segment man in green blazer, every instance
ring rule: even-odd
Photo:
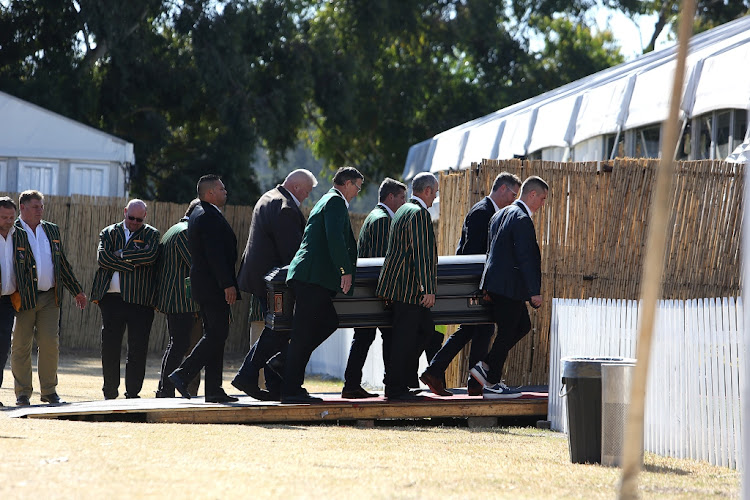
[[[387,251],[376,289],[376,294],[392,303],[393,319],[390,364],[386,368],[387,377],[385,393],[388,400],[413,400],[422,398],[409,391],[409,381],[414,379],[418,366],[418,357],[430,336],[434,335],[435,330],[430,310],[434,305],[437,286],[437,245],[429,209],[437,197],[439,188],[437,177],[430,173],[424,172],[417,175],[412,182],[412,198],[397,211],[392,222]]]
[[[358,257],[366,258],[371,257],[385,257],[392,218],[396,212],[406,201],[406,185],[391,178],[385,178],[381,184],[379,190],[379,202],[366,218],[360,231],[357,247],[358,251]],[[341,396],[346,399],[356,399],[374,397],[378,395],[367,392],[361,385],[362,372],[370,347],[376,337],[376,327],[355,328],[345,373],[345,381]],[[391,329],[387,327],[380,327],[381,332],[384,366],[387,366],[390,353]]]
[[[295,294],[296,302],[281,392],[281,403],[303,403],[320,402],[321,398],[311,397],[303,387],[305,369],[313,351],[338,328],[338,317],[331,299],[339,292],[350,295],[353,291],[357,257],[357,248],[348,213],[349,202],[361,191],[364,176],[354,167],[341,167],[334,176],[332,189],[318,201],[311,212],[306,225],[301,245],[288,269],[287,282]]]
[[[57,405],[62,402],[56,391],[59,354],[59,322],[62,287],[66,288],[74,295],[77,306],[83,310],[87,301],[80,284],[74,275],[62,247],[59,226],[42,219],[44,211],[44,198],[41,192],[29,190],[21,193],[19,198],[20,216],[15,222],[13,234],[15,275],[17,290],[20,296],[20,304],[16,305],[17,312],[11,350],[11,367],[15,383],[16,405],[21,406],[29,405],[32,392],[32,375],[31,352],[35,338],[38,348],[37,366],[40,384],[41,401]]]
[[[145,375],[147,349],[154,314],[155,270],[160,232],[144,222],[147,215],[147,206],[142,200],[134,199],[129,201],[124,210],[124,219],[103,229],[100,234],[97,256],[99,266],[92,285],[91,300],[99,305],[102,316],[102,347],[103,391],[105,399],[117,399],[120,380],[120,354],[122,341],[126,328],[128,349],[125,380],[126,398],[138,398]]]

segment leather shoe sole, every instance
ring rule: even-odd
[[[420,380],[425,383],[434,394],[441,396],[451,396],[453,395],[450,391],[446,390],[442,381],[437,377],[426,371],[421,375]]]
[[[30,406],[30,400],[28,396],[27,396],[21,395],[23,396],[18,396],[16,402],[16,406]]]
[[[399,402],[399,401],[412,402],[427,401],[428,399],[427,397],[418,395],[411,392],[407,392],[402,394],[394,396],[388,396],[387,399],[388,401]]]
[[[187,385],[180,375],[178,369],[171,373],[168,377],[169,379],[175,387],[176,390],[181,394],[183,398],[187,399],[191,399],[191,395],[189,393]]]
[[[275,398],[271,392],[261,389],[256,385],[249,384],[235,378],[231,383],[231,385],[254,399],[261,401],[277,401],[281,398]]]
[[[230,396],[224,393],[222,394],[213,395],[209,396],[205,396],[205,401],[209,403],[226,403],[237,402],[240,400],[236,397]]]

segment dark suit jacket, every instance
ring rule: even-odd
[[[491,220],[489,234],[490,246],[480,288],[516,300],[527,300],[532,296],[540,294],[541,282],[541,256],[532,219],[518,199],[512,204],[500,210]]]
[[[238,282],[241,290],[251,292],[258,298],[266,295],[264,276],[272,269],[290,264],[301,243],[306,221],[301,211],[288,191],[283,186],[279,185],[262,195],[255,205],[246,246],[242,258],[238,275]]]
[[[393,219],[386,256],[380,273],[376,291],[378,296],[400,302],[417,305],[424,294],[436,294],[437,284],[437,266],[438,254],[433,225],[429,212],[415,200],[411,200],[398,209]]]
[[[488,247],[488,238],[489,224],[492,217],[495,213],[495,206],[488,196],[473,205],[464,219],[461,236],[456,253],[458,255],[486,254]]]
[[[351,274],[354,283],[357,258],[357,244],[352,231],[348,210],[344,198],[331,188],[316,204],[310,214],[300,247],[290,265],[287,275],[287,281],[294,280],[318,285],[334,292],[340,292],[341,276]],[[352,294],[354,289],[352,285],[348,294]]]
[[[225,298],[224,289],[233,286],[237,288],[239,300],[239,289],[236,278],[235,267],[237,256],[237,243],[235,235],[231,227],[222,214],[210,203],[201,200],[200,205],[195,208],[188,221],[188,241],[192,262],[190,272],[192,297],[199,303],[223,302]]]

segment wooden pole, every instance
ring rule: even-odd
[[[657,303],[660,293],[666,243],[672,187],[674,164],[673,153],[676,147],[679,129],[678,122],[683,85],[687,52],[695,11],[695,0],[683,0],[679,29],[679,45],[669,113],[665,128],[661,162],[657,172],[649,219],[649,230],[647,238],[645,260],[642,272],[641,289],[642,310],[637,343],[637,358],[626,424],[622,463],[622,474],[619,492],[619,499],[638,499],[638,476],[641,465],[641,455],[643,446],[645,394],[652,337]]]

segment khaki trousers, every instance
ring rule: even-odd
[[[23,396],[31,397],[33,391],[31,354],[34,338],[38,347],[37,368],[40,386],[40,394],[44,396],[55,393],[58,382],[57,374],[59,355],[59,323],[60,309],[55,303],[54,289],[45,292],[39,292],[37,296],[37,304],[35,308],[16,313],[16,322],[12,337],[11,356],[11,368],[15,383],[15,391],[16,397]]]

